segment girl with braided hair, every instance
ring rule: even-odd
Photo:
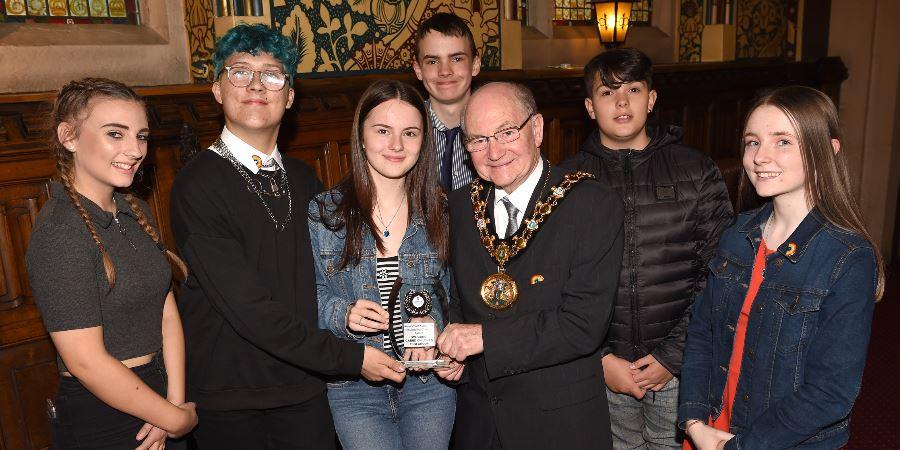
[[[198,422],[193,403],[184,403],[184,337],[171,286],[173,272],[183,279],[187,272],[183,261],[163,246],[144,202],[122,191],[129,187],[147,151],[148,123],[145,107],[140,97],[125,85],[108,79],[87,78],[65,84],[56,98],[51,118],[49,147],[56,164],[56,179],[50,184],[50,197],[35,222],[26,257],[26,265],[34,296],[57,352],[61,378],[58,395],[48,407],[56,449],[164,449],[167,437],[178,437],[190,431]]]

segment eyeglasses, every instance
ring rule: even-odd
[[[240,66],[226,66],[224,69],[231,84],[236,87],[244,87],[248,86],[253,82],[254,74],[258,73],[260,82],[267,90],[276,91],[283,89],[287,81],[287,75],[281,71],[268,69],[256,71],[246,67]]]
[[[536,112],[531,112],[522,124],[516,127],[506,128],[495,133],[491,136],[476,136],[469,139],[464,144],[467,150],[471,153],[479,152],[485,150],[488,146],[490,138],[495,138],[498,143],[503,144],[514,142],[520,138],[522,128],[535,116]]]

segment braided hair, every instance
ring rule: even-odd
[[[114,287],[116,278],[115,268],[90,216],[84,207],[75,186],[74,156],[60,140],[57,131],[60,124],[67,123],[72,125],[77,136],[79,124],[90,115],[90,110],[93,101],[110,99],[132,101],[143,106],[144,102],[134,91],[122,83],[102,78],[85,78],[67,83],[59,92],[53,105],[49,130],[49,148],[56,167],[56,177],[64,187],[68,197],[83,221],[100,253],[110,290]],[[138,222],[142,228],[165,254],[173,268],[173,274],[182,279],[187,278],[187,268],[183,261],[176,255],[164,247],[160,240],[159,234],[149,222],[136,200],[131,194],[126,194],[125,198]]]

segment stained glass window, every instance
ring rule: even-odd
[[[642,0],[640,1],[633,1],[630,22],[630,26],[651,26],[651,0]]]
[[[555,0],[555,7],[554,24],[559,25],[571,25],[590,24],[593,18],[593,4],[588,0]]]
[[[51,23],[74,24],[127,24],[136,25],[140,24],[138,0],[0,0],[0,22],[13,23]]]
[[[593,5],[590,0],[554,0],[555,4],[554,25],[576,25],[593,24],[594,18]],[[639,26],[644,25],[650,25],[652,0],[639,0],[632,2],[632,10],[630,24]]]

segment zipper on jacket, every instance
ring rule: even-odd
[[[625,211],[626,255],[628,259],[629,279],[631,297],[630,301],[631,319],[632,350],[635,358],[644,357],[640,354],[640,333],[638,315],[638,303],[636,287],[637,276],[636,271],[636,245],[635,236],[636,232],[635,191],[631,161],[634,150],[630,148],[625,154],[622,163],[625,181]]]

